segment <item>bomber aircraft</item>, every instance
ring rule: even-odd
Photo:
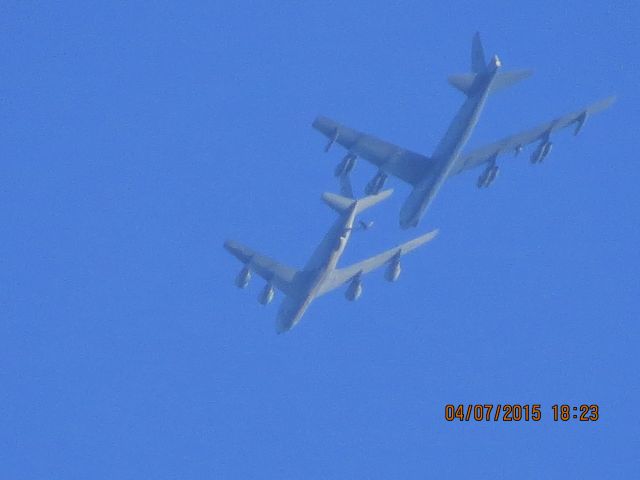
[[[560,117],[518,134],[512,135],[494,143],[465,154],[461,153],[478,120],[489,94],[515,83],[531,74],[530,69],[501,73],[501,61],[495,55],[487,64],[479,36],[476,32],[472,42],[471,61],[472,73],[450,76],[448,80],[450,84],[465,94],[467,98],[452,121],[431,157],[419,154],[342,125],[328,118],[319,115],[313,123],[313,127],[328,137],[327,152],[335,142],[349,151],[336,168],[335,175],[341,178],[353,169],[357,158],[361,157],[378,167],[377,173],[364,189],[367,194],[374,194],[382,189],[388,176],[394,176],[411,185],[413,189],[401,208],[399,225],[404,229],[416,226],[446,180],[454,175],[481,165],[486,167],[476,182],[479,188],[488,187],[498,174],[497,157],[502,153],[513,152],[517,155],[528,144],[540,142],[531,155],[531,164],[541,163],[553,147],[549,136],[554,132],[570,125],[575,125],[574,135],[578,134],[588,117],[610,106],[616,97],[609,97],[572,113]]]
[[[357,300],[361,295],[363,290],[361,276],[386,264],[385,278],[392,282],[397,280],[401,271],[400,262],[401,256],[430,241],[437,235],[437,230],[432,231],[377,255],[344,268],[336,268],[354,229],[369,227],[364,223],[360,228],[355,221],[357,215],[388,197],[393,190],[387,190],[358,200],[331,193],[324,193],[322,198],[325,203],[337,212],[339,216],[302,270],[296,270],[252,250],[234,241],[226,241],[223,246],[244,264],[236,279],[236,285],[241,288],[246,288],[253,271],[261,276],[267,283],[257,298],[261,304],[268,304],[273,300],[276,288],[286,295],[277,314],[276,331],[282,333],[292,329],[300,320],[312,301],[316,298],[349,282],[345,295],[351,301]]]

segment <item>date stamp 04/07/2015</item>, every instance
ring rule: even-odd
[[[446,421],[452,422],[457,421],[468,422],[472,421],[479,422],[539,422],[544,418],[542,404],[446,404],[444,411],[444,417]],[[598,404],[581,404],[577,405],[563,404],[555,404],[550,408],[553,421],[569,422],[567,421],[590,422],[598,421],[600,417]]]

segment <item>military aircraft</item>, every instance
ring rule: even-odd
[[[515,83],[531,74],[530,69],[501,73],[501,61],[495,55],[487,65],[479,34],[475,33],[472,44],[471,63],[472,73],[450,76],[448,82],[466,95],[466,99],[430,158],[352,129],[323,116],[317,117],[312,126],[328,137],[327,152],[335,142],[347,149],[348,153],[336,167],[335,176],[349,174],[359,156],[379,167],[378,171],[365,188],[366,194],[374,194],[382,189],[389,174],[397,177],[413,187],[400,212],[400,226],[405,229],[417,225],[445,181],[449,177],[481,165],[486,167],[476,182],[479,188],[488,187],[498,175],[497,157],[504,152],[513,152],[517,155],[525,146],[534,142],[540,142],[531,156],[531,163],[540,163],[550,153],[552,146],[550,135],[554,132],[570,125],[575,125],[574,134],[578,134],[588,117],[610,106],[616,97],[610,97],[574,112],[557,118],[521,133],[512,135],[494,143],[465,154],[461,153],[475,126],[489,94]]]
[[[264,306],[273,300],[276,288],[286,295],[277,314],[276,329],[278,333],[286,332],[296,325],[314,299],[349,282],[345,295],[351,301],[357,300],[361,295],[363,290],[361,276],[388,263],[384,278],[392,282],[397,280],[401,271],[400,262],[401,256],[430,241],[437,235],[437,229],[370,258],[344,268],[336,268],[354,229],[359,228],[355,221],[357,215],[388,197],[393,190],[387,190],[358,200],[331,193],[324,193],[322,198],[325,203],[337,212],[339,216],[302,270],[296,270],[250,249],[234,241],[226,241],[223,246],[244,264],[236,279],[236,286],[245,289],[254,271],[267,282],[257,299]]]

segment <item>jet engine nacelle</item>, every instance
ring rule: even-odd
[[[335,177],[340,177],[349,174],[354,168],[357,157],[354,153],[348,153],[343,159],[337,166],[334,172]]]
[[[483,173],[479,177],[477,183],[478,188],[488,187],[494,181],[497,176],[499,172],[499,167],[496,165],[492,165],[487,167]]]
[[[275,292],[274,288],[271,284],[267,284],[261,292],[258,297],[259,304],[266,305],[270,303],[271,303],[275,295]]]
[[[353,279],[345,293],[345,297],[350,301],[354,301],[359,299],[362,294],[363,289],[361,279],[357,277]]]
[[[244,266],[236,278],[235,283],[238,288],[246,288],[251,278],[251,271],[248,266]]]
[[[366,186],[365,189],[365,193],[368,195],[375,195],[379,193],[382,189],[387,179],[388,175],[382,171],[378,171],[378,172]]]
[[[400,275],[401,271],[400,259],[396,259],[390,263],[385,272],[385,279],[390,282],[394,282],[398,280]]]
[[[532,164],[538,163],[542,162],[547,155],[551,152],[553,146],[552,142],[546,140],[539,144],[538,146],[532,154],[530,159]]]
[[[579,134],[579,133],[583,127],[587,119],[587,112],[583,112],[578,118],[575,122],[576,126],[574,132],[574,136]]]

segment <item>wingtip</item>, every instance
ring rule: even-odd
[[[432,240],[439,235],[439,228],[436,228],[422,235],[422,239],[426,242],[428,242]]]
[[[604,110],[608,108],[618,100],[618,96],[615,94],[604,98],[596,102],[585,108],[585,110],[591,114]]]
[[[235,241],[227,239],[228,240],[225,240],[223,244],[223,248],[229,252],[232,253],[237,249],[237,245]]]
[[[375,196],[377,196],[382,199],[383,199],[387,198],[393,194],[394,190],[393,188],[389,188],[380,192]]]

